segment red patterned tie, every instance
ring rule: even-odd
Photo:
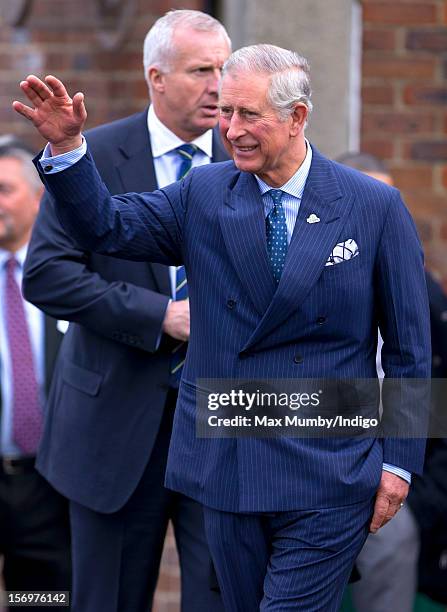
[[[42,427],[42,414],[39,403],[39,394],[29,333],[22,296],[14,274],[18,262],[12,257],[6,262],[6,285],[5,290],[6,322],[12,372],[13,430],[14,441],[26,455],[35,455],[41,435]]]

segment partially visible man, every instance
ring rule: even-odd
[[[356,562],[362,579],[351,587],[353,600],[357,612],[382,612],[387,609],[396,612],[412,612],[418,587],[418,567],[421,533],[425,541],[445,535],[444,522],[447,505],[447,476],[445,469],[447,462],[447,439],[439,438],[430,440],[428,444],[423,478],[416,476],[406,503],[391,524],[386,525],[377,533],[369,536]],[[425,273],[429,300],[432,347],[432,378],[447,378],[447,298],[440,286],[426,269]],[[386,163],[371,154],[354,152],[342,155],[337,159],[340,163],[360,171],[388,185],[395,184]],[[445,398],[438,398],[436,383],[433,390],[433,402],[442,401],[440,408],[443,412]],[[383,343],[379,343],[378,370],[382,373],[380,354]],[[438,407],[433,404],[434,416]]]
[[[133,262],[83,252],[58,223],[50,196],[45,195],[34,231],[25,268],[24,289],[27,298],[51,315],[70,321],[51,391],[43,441],[38,460],[38,469],[70,502],[73,549],[73,610],[80,612],[142,612],[151,608],[168,521],[172,520],[180,559],[182,610],[188,612],[220,611],[220,597],[210,589],[210,558],[205,539],[201,506],[186,496],[168,491],[163,485],[180,373],[189,332],[189,306],[183,268]],[[150,191],[167,185],[186,173],[189,168],[228,158],[214,129],[217,122],[218,85],[222,66],[230,51],[230,42],[224,27],[212,17],[198,11],[182,10],[168,12],[151,27],[144,42],[144,72],[152,102],[148,110],[89,131],[86,137],[106,185],[113,194],[123,191]]]
[[[35,457],[41,434],[44,415],[43,411],[55,359],[62,335],[57,329],[57,323],[22,298],[20,287],[24,262],[33,224],[39,209],[39,202],[43,191],[28,148],[18,140],[2,138],[0,142],[0,420],[0,554],[4,557],[3,573],[6,590],[40,591],[45,590],[69,591],[71,582],[68,504],[42,477],[34,467]]]
[[[390,379],[428,378],[430,357],[428,307],[420,244],[412,220],[396,190],[325,158],[303,137],[311,105],[308,63],[299,54],[271,45],[254,45],[234,52],[224,66],[220,96],[220,130],[233,161],[194,169],[185,179],[156,192],[111,197],[102,183],[81,136],[86,113],[81,92],[70,98],[63,84],[52,75],[45,82],[31,75],[20,85],[33,107],[14,101],[14,109],[29,119],[50,143],[40,163],[43,179],[55,199],[57,216],[83,248],[131,258],[186,265],[190,287],[191,331],[187,358],[182,376],[167,469],[167,486],[203,502],[207,536],[228,612],[282,611],[329,612],[337,610],[354,561],[369,530],[376,531],[396,514],[407,494],[409,473],[421,471],[424,441],[370,436],[325,436],[318,428],[308,435],[259,437],[254,430],[234,439],[220,430],[199,435],[196,428],[197,404],[211,399],[207,380],[274,380],[280,392],[285,379],[335,379],[335,389],[357,413],[361,406],[378,416],[378,388],[375,361],[378,325],[384,334],[383,366]],[[415,415],[407,413],[414,404],[423,413],[418,390],[404,386],[389,396],[383,411],[407,430]],[[373,379],[374,393],[355,392],[341,379]]]

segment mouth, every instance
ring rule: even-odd
[[[245,146],[237,145],[233,143],[231,143],[234,154],[241,157],[248,156],[254,151],[258,148],[258,145]]]
[[[211,116],[216,116],[218,113],[218,106],[214,104],[209,104],[211,105],[205,105],[201,107],[202,110],[206,115]]]

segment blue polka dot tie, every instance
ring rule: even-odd
[[[274,204],[272,209],[266,219],[266,227],[267,249],[274,278],[277,284],[279,283],[284,265],[286,257],[288,245],[287,238],[287,229],[285,212],[281,202],[284,192],[281,190],[270,190],[269,192]]]

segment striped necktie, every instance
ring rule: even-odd
[[[272,271],[276,284],[279,283],[284,266],[288,247],[287,236],[287,229],[285,212],[281,202],[284,192],[280,190],[273,189],[268,192],[272,198],[274,205],[266,219],[266,226],[267,248]]]
[[[39,401],[39,392],[29,332],[22,295],[15,278],[15,270],[18,262],[12,256],[6,263],[5,304],[5,318],[11,363],[12,377],[13,434],[14,441],[25,455],[35,455],[40,440],[42,429],[42,413]]]
[[[177,174],[177,180],[181,180],[187,175],[191,168],[194,155],[195,155],[198,149],[197,146],[190,144],[184,144],[174,149],[181,158],[181,164]]]
[[[179,342],[172,351],[170,369],[170,386],[174,388],[178,388],[184,363],[186,358],[187,342]],[[189,144],[184,144],[176,148],[176,152],[181,156],[182,160],[177,176],[177,180],[183,179],[191,169],[193,157],[197,151],[197,146]],[[174,300],[182,300],[188,298],[188,290],[185,270],[183,265],[176,268],[176,283]]]

